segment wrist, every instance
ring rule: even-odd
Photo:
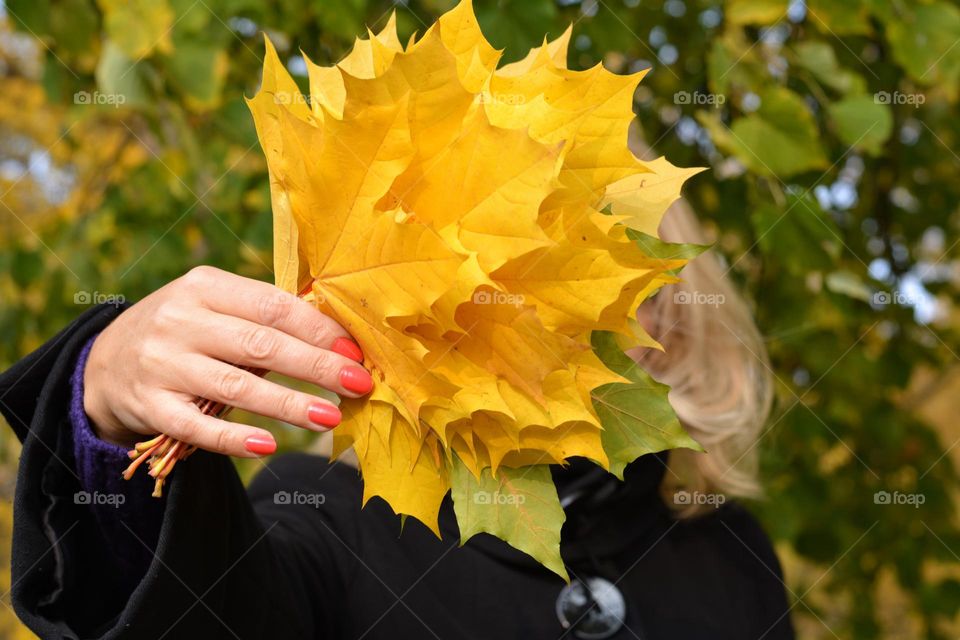
[[[98,405],[90,400],[91,393],[84,391],[84,409],[90,425],[90,429],[97,438],[105,442],[127,448],[131,448],[135,444],[136,438],[134,433],[124,428],[109,411],[102,411],[96,408]]]
[[[137,435],[125,427],[112,410],[101,392],[104,387],[106,372],[96,363],[100,362],[99,355],[100,335],[93,344],[83,371],[83,408],[93,433],[99,439],[109,443],[125,447],[130,447],[136,442]]]

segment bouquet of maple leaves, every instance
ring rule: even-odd
[[[480,531],[496,535],[566,578],[559,550],[563,514],[549,468],[581,455],[621,477],[626,465],[645,453],[678,447],[700,448],[684,431],[667,401],[667,389],[638,368],[623,352],[633,346],[658,347],[634,320],[639,303],[670,282],[697,248],[663,243],[655,237],[660,218],[694,170],[678,169],[663,159],[643,163],[627,146],[634,90],[644,73],[617,75],[599,66],[581,72],[565,68],[570,32],[529,52],[523,60],[497,68],[500,55],[483,37],[469,0],[464,1],[403,47],[392,17],[383,31],[358,40],[349,56],[329,68],[307,62],[310,100],[303,97],[268,39],[261,90],[249,102],[268,163],[274,216],[276,285],[301,295],[342,324],[361,346],[376,383],[369,398],[342,400],[343,421],[334,434],[334,455],[353,447],[364,482],[364,502],[378,495],[398,514],[415,517],[438,535],[438,509],[451,490],[462,543]],[[159,484],[189,449],[162,435],[130,455],[149,462]]]

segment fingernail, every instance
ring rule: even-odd
[[[309,406],[308,411],[308,419],[315,424],[328,428],[332,428],[338,425],[341,421],[342,415],[339,409],[333,405],[320,403],[314,403]]]
[[[259,455],[268,455],[272,454],[276,451],[277,447],[276,441],[270,436],[250,436],[244,440],[244,445],[247,451]]]
[[[362,362],[364,358],[362,351],[355,342],[347,338],[339,337],[332,343],[331,350],[343,356],[358,362]]]
[[[366,369],[356,366],[350,366],[342,369],[340,373],[340,381],[342,386],[349,391],[362,395],[370,392],[373,386],[373,381],[371,375]]]

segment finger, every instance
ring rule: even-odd
[[[341,325],[318,310],[311,304],[270,284],[246,278],[210,267],[197,267],[184,277],[201,293],[202,303],[211,310],[277,329],[317,347],[333,350],[358,362],[364,359],[360,349]]]
[[[353,360],[337,353],[311,345],[278,330],[238,318],[203,311],[197,314],[194,321],[196,350],[231,364],[238,364],[273,371],[318,385],[341,395],[358,397],[370,391],[373,384],[370,374]]]
[[[249,372],[213,359],[196,356],[184,360],[185,370],[182,381],[188,393],[307,429],[320,432],[327,431],[337,426],[342,418],[340,410],[330,401],[271,382]]]
[[[152,426],[158,431],[189,444],[205,450],[232,456],[249,458],[272,454],[276,449],[276,442],[271,433],[263,429],[226,421],[203,414],[193,402],[184,399],[178,394],[171,393],[157,405],[156,418],[158,424]]]

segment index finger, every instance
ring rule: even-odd
[[[243,277],[211,267],[197,267],[185,276],[200,290],[202,304],[212,311],[240,318],[281,331],[309,344],[325,349],[330,349],[336,345],[336,351],[357,361],[362,361],[362,354],[347,332],[340,324],[297,296],[264,282]]]

